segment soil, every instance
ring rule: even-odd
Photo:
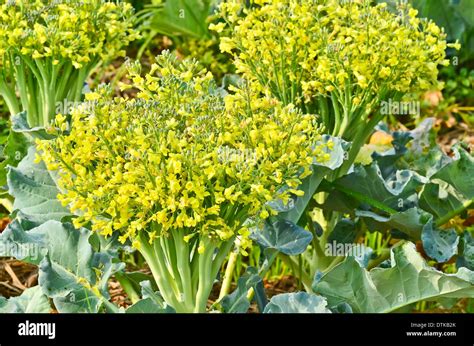
[[[36,266],[19,261],[15,259],[4,258],[0,260],[0,296],[9,297],[20,295],[26,288],[32,287],[38,285],[38,270]]]

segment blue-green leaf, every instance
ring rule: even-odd
[[[462,267],[456,274],[445,274],[428,265],[417,251],[414,244],[408,242],[391,249],[391,268],[375,268],[369,271],[361,267],[353,257],[347,257],[344,261],[322,276],[313,286],[315,292],[327,298],[329,308],[334,308],[344,302],[349,304],[355,312],[391,312],[422,300],[435,301],[441,298],[465,298],[474,297],[474,272]]]
[[[83,229],[77,230],[70,224],[63,224],[57,221],[49,221],[35,229],[28,231],[43,234],[42,242],[37,244],[44,244],[47,252],[39,264],[39,283],[46,295],[52,299],[59,312],[97,312],[103,304],[109,305],[107,301],[108,297],[107,282],[110,276],[123,267],[123,263],[113,263],[110,255],[106,253],[94,252],[89,242],[90,231]]]
[[[454,147],[453,150],[455,153],[455,159],[451,162],[440,169],[437,173],[432,176],[432,179],[440,179],[446,182],[455,188],[460,193],[464,195],[468,199],[474,199],[474,157],[468,153],[461,147]]]
[[[32,143],[36,139],[51,139],[55,137],[47,133],[44,127],[37,127],[31,128],[28,123],[27,116],[27,112],[23,111],[11,117],[12,129],[14,132],[24,134]]]
[[[48,298],[42,291],[41,286],[34,286],[25,290],[20,296],[7,299],[0,297],[0,313],[50,313],[52,309],[49,302]]]
[[[446,262],[457,253],[458,249],[459,237],[454,229],[439,229],[434,226],[432,222],[428,222],[423,228],[421,237],[424,250],[428,256],[434,259],[438,262]]]
[[[277,295],[271,298],[264,311],[264,313],[332,313],[327,307],[326,299],[320,296],[303,292],[299,292],[297,293],[286,293]]]
[[[469,231],[465,231],[461,238],[461,247],[460,255],[457,260],[457,267],[465,267],[471,270],[474,270],[474,239]]]
[[[31,220],[40,223],[50,220],[55,220],[60,221],[64,216],[71,215],[67,208],[63,207],[56,197],[59,192],[56,182],[56,175],[48,171],[43,163],[35,164],[35,151],[34,147],[30,147],[27,155],[20,163],[17,168],[10,167],[7,177],[9,189],[9,193],[15,198],[13,208],[20,211]]]
[[[158,304],[151,298],[146,298],[139,301],[128,308],[127,307],[126,313],[173,313],[174,311],[171,307],[167,306],[166,308]]]
[[[313,235],[308,231],[287,220],[283,220],[278,218],[267,222],[262,230],[258,229],[252,233],[251,238],[259,244],[265,249],[273,249],[287,255],[297,255],[302,253],[306,248],[313,238]]]
[[[396,230],[406,235],[408,239],[416,240],[420,239],[423,228],[428,221],[432,219],[432,215],[418,208],[412,208],[404,211],[395,213],[389,216],[382,216],[373,212],[360,210],[356,210],[355,215],[360,217],[365,221],[370,231],[379,231]]]

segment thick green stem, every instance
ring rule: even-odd
[[[218,299],[219,300],[220,300],[229,293],[232,280],[233,271],[235,270],[235,266],[237,261],[239,250],[238,248],[232,252],[229,256],[229,260],[228,260],[220,292]]]
[[[174,308],[179,313],[181,309],[181,304],[178,299],[174,293],[174,289],[171,287],[171,283],[166,275],[163,271],[163,267],[160,263],[160,259],[157,257],[153,246],[150,245],[146,236],[142,234],[139,239],[140,245],[140,253],[142,254],[151,270],[153,276],[161,294],[166,303]]]
[[[212,258],[214,253],[215,247],[210,240],[205,237],[201,240],[203,240],[204,249],[203,253],[199,254],[199,281],[198,288],[196,296],[196,303],[194,312],[201,313],[206,312],[207,305],[207,301],[212,288],[214,277],[213,279],[211,275],[212,271]]]
[[[179,275],[180,276],[183,289],[184,299],[185,305],[191,307],[195,305],[195,299],[193,291],[192,283],[192,279],[190,265],[190,255],[189,250],[187,245],[184,241],[184,233],[181,229],[174,238],[174,239]]]
[[[2,97],[3,97],[8,108],[10,113],[12,116],[18,114],[20,111],[20,107],[17,100],[16,96],[13,91],[6,86],[3,82],[4,81],[0,81],[0,93]]]
[[[182,299],[181,292],[178,286],[178,284],[174,277],[174,273],[170,267],[166,256],[164,252],[165,250],[162,245],[160,241],[155,240],[153,243],[154,252],[157,260],[157,264],[159,265],[161,272],[166,280],[168,281],[174,295],[177,299],[181,305]]]
[[[331,93],[331,97],[332,105],[334,110],[335,118],[334,127],[332,130],[332,135],[334,136],[338,134],[341,122],[341,115],[338,101],[333,93]]]

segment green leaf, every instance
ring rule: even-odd
[[[428,221],[432,218],[431,214],[425,212],[418,208],[413,208],[396,213],[386,217],[373,212],[360,210],[356,210],[355,215],[361,217],[365,222],[370,231],[383,231],[396,230],[405,234],[409,239],[416,240],[420,239],[423,228]]]
[[[7,177],[9,189],[9,192],[15,199],[13,207],[31,220],[40,223],[50,220],[55,220],[60,221],[64,216],[71,215],[67,208],[63,207],[56,197],[59,192],[56,182],[56,177],[55,173],[49,172],[42,162],[38,164],[34,163],[35,157],[35,151],[34,147],[30,147],[27,155],[20,163],[17,168],[10,167]]]
[[[462,207],[464,202],[466,202],[465,198],[451,186],[444,182],[437,179],[437,183],[430,183],[424,186],[423,190],[420,195],[419,205],[423,209],[432,214],[437,218],[441,218],[447,214]]]
[[[25,290],[20,296],[7,299],[0,297],[0,313],[50,313],[52,309],[49,303],[48,297],[44,295],[40,286],[35,286]]]
[[[250,306],[250,303],[247,297],[248,290],[245,282],[239,279],[237,284],[237,288],[230,294],[226,296],[222,299],[221,304],[223,308],[225,313],[247,313]]]
[[[77,230],[70,224],[62,224],[56,221],[50,221],[38,227],[38,229],[43,229],[47,247],[47,253],[39,264],[39,283],[48,297],[52,298],[58,312],[97,312],[104,303],[109,308],[111,304],[107,302],[108,296],[107,281],[112,274],[123,267],[123,263],[113,263],[110,254],[94,252],[89,242],[90,232],[84,228]]]
[[[469,231],[465,231],[461,238],[460,254],[457,260],[457,267],[465,267],[470,270],[474,270],[474,239]]]
[[[209,35],[207,19],[210,13],[211,0],[174,0],[172,1],[166,1],[163,7],[158,8],[151,19],[150,28],[164,35],[172,37],[180,36],[182,35],[195,38],[203,38]]]
[[[25,231],[25,225],[20,218],[15,218],[0,235],[0,257],[13,257],[19,260],[37,265],[44,257],[47,251],[48,244],[45,235],[45,228],[36,228],[29,232]]]
[[[47,133],[44,127],[37,127],[31,128],[28,123],[26,110],[11,117],[12,131],[17,133],[22,134],[32,142],[33,142],[37,139],[46,139],[46,140],[54,138],[54,136]]]
[[[405,158],[409,160],[408,165],[414,170],[425,177],[430,178],[446,165],[453,161],[451,157],[447,156],[438,146],[432,148],[426,153],[421,154],[412,153],[411,157]]]
[[[24,135],[13,131],[10,131],[6,142],[4,146],[0,145],[0,191],[7,183],[7,166],[11,166],[16,167],[26,154],[29,144]]]
[[[150,280],[143,280],[145,281],[140,281],[139,285],[141,286],[142,295],[143,299],[134,304],[127,309],[125,313],[174,313],[175,311],[172,307],[167,305],[160,294],[154,286],[157,285],[152,285]]]
[[[332,313],[327,307],[326,299],[320,296],[303,292],[296,293],[286,293],[273,296],[263,312],[265,313]]]
[[[357,233],[354,221],[344,218],[337,223],[332,231],[328,237],[327,243],[331,243],[334,241],[338,243],[345,244],[354,243]]]
[[[434,226],[432,222],[428,222],[423,229],[421,237],[424,250],[428,256],[440,263],[446,262],[455,255],[456,255],[458,251],[459,237],[454,229],[439,229]]]
[[[455,153],[455,160],[454,160],[442,168],[435,174],[432,177],[432,179],[441,179],[449,184],[468,199],[474,199],[474,157],[460,147],[454,147],[453,150]]]
[[[377,163],[375,162],[368,166],[355,165],[354,172],[336,180],[332,185],[337,189],[346,194],[359,200],[360,204],[364,203],[387,212],[391,212],[388,209],[399,211],[403,211],[416,205],[417,201],[417,190],[426,180],[415,172],[408,170],[401,170],[397,171],[388,179],[384,179]]]
[[[141,281],[139,284],[141,288],[142,298],[146,299],[149,298],[153,300],[154,302],[162,307],[164,307],[166,304],[163,299],[157,288],[155,283],[148,279],[148,280]]]
[[[160,305],[156,303],[153,299],[149,298],[148,298],[141,300],[134,304],[128,308],[127,307],[126,313],[172,313],[175,311],[170,307],[164,308]]]
[[[285,220],[278,218],[266,221],[264,228],[255,230],[251,235],[251,238],[259,244],[265,249],[273,249],[287,255],[298,255],[305,251],[306,248],[313,238],[312,233],[302,228],[287,220]]]
[[[314,291],[326,297],[330,308],[335,307],[345,302],[351,306],[354,312],[390,312],[422,300],[435,301],[441,298],[465,298],[474,297],[474,273],[465,268],[460,268],[457,274],[446,274],[429,266],[417,251],[414,244],[408,242],[391,249],[391,268],[375,268],[369,271],[361,267],[353,257],[348,257],[313,284]]]

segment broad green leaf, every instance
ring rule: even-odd
[[[67,208],[63,207],[56,197],[59,192],[56,182],[56,177],[54,173],[48,171],[42,162],[38,164],[34,163],[35,157],[35,151],[34,147],[30,147],[27,155],[20,163],[17,168],[10,167],[7,177],[9,189],[9,192],[15,199],[13,206],[15,210],[19,210],[31,220],[41,223],[50,220],[55,220],[60,221],[64,216],[71,215]]]
[[[402,211],[414,206],[417,201],[417,190],[426,180],[413,171],[405,170],[396,171],[390,178],[384,179],[377,163],[375,162],[368,166],[355,165],[354,172],[336,180],[333,185],[337,189],[344,193],[359,200],[359,202],[369,204],[373,207],[381,209],[384,206],[397,211]],[[372,201],[383,204],[383,206],[374,205]]]
[[[23,158],[27,153],[28,148],[29,144],[26,138],[23,134],[10,131],[5,144],[0,146],[0,190],[7,185],[7,166],[11,166],[16,167]]]
[[[457,267],[465,267],[471,270],[474,270],[474,239],[469,231],[465,231],[461,238],[460,254],[457,260]]]
[[[449,184],[468,199],[474,199],[474,157],[465,151],[463,148],[455,147],[454,149],[456,156],[454,160],[439,170],[432,178],[435,179],[441,179]]]
[[[434,226],[432,222],[428,222],[423,229],[421,237],[424,250],[428,256],[440,263],[446,262],[455,255],[456,255],[458,251],[459,237],[454,229],[439,229]]]
[[[436,180],[436,183],[430,183],[425,185],[420,195],[419,205],[424,210],[432,214],[436,218],[440,218],[453,211],[461,208],[466,201],[464,197],[450,185],[443,181]]]
[[[139,284],[141,288],[141,290],[142,298],[145,299],[149,298],[153,300],[155,303],[163,308],[165,308],[166,302],[165,304],[164,300],[158,290],[155,283],[148,279],[148,280],[141,281]]]
[[[271,298],[264,311],[264,313],[332,313],[327,307],[327,303],[324,297],[304,292],[299,292],[297,293],[286,293],[277,295]]]
[[[150,28],[162,34],[172,37],[180,36],[182,35],[195,38],[203,38],[209,35],[207,19],[210,13],[211,0],[169,0],[165,2],[163,7],[157,9],[151,19]]]
[[[248,289],[244,279],[239,278],[237,284],[237,288],[231,293],[223,298],[221,302],[222,307],[225,313],[247,313],[248,309],[249,309],[250,305],[249,299],[247,297]]]
[[[265,249],[273,249],[287,255],[297,255],[302,253],[306,248],[313,238],[312,233],[287,220],[284,220],[277,217],[277,218],[266,222],[263,229],[257,229],[251,234],[251,238],[259,244]]]
[[[44,295],[40,286],[33,286],[35,287],[28,288],[19,296],[6,299],[0,296],[0,313],[50,313],[52,309],[49,303],[48,297]]]
[[[416,240],[420,239],[422,230],[425,225],[432,217],[430,214],[425,212],[418,208],[412,208],[404,211],[395,213],[389,216],[382,216],[373,212],[360,210],[356,210],[355,215],[360,217],[365,221],[370,231],[383,231],[396,230],[406,235],[410,239]]]
[[[15,218],[0,235],[0,257],[13,257],[19,260],[38,265],[47,252],[48,245],[44,227],[40,228],[35,228],[29,232],[25,230],[25,226],[22,222],[20,218]],[[48,226],[46,223],[46,229]]]
[[[391,250],[391,268],[375,268],[369,271],[360,267],[353,257],[348,257],[313,284],[314,291],[327,298],[329,309],[345,302],[351,306],[354,312],[373,312],[378,313],[394,311],[408,305],[424,300],[435,301],[441,298],[465,298],[474,297],[474,272],[464,268],[460,268],[457,274],[445,274],[428,265],[417,251],[413,243],[407,242]]]
[[[112,258],[109,254],[94,252],[89,242],[90,231],[83,229],[77,230],[70,224],[65,224],[55,221],[50,221],[38,227],[39,230],[43,228],[47,246],[47,253],[39,264],[39,283],[47,296],[53,299],[55,305],[59,312],[97,312],[102,305],[107,303],[108,296],[107,281],[112,274],[122,268],[122,263],[112,263]],[[34,229],[28,232],[34,232]]]
[[[419,154],[415,154],[411,153],[411,157],[405,158],[410,162],[406,163],[414,170],[426,178],[430,178],[446,165],[453,161],[451,157],[448,156],[437,146],[430,149],[427,153]]]
[[[17,133],[24,134],[32,143],[36,139],[51,139],[55,137],[47,133],[44,127],[37,127],[31,128],[28,123],[26,110],[22,112],[17,114],[11,117],[12,130]]]
[[[139,301],[128,308],[127,307],[126,313],[174,313],[173,309],[169,307],[165,308],[158,304],[151,298],[146,298]]]

